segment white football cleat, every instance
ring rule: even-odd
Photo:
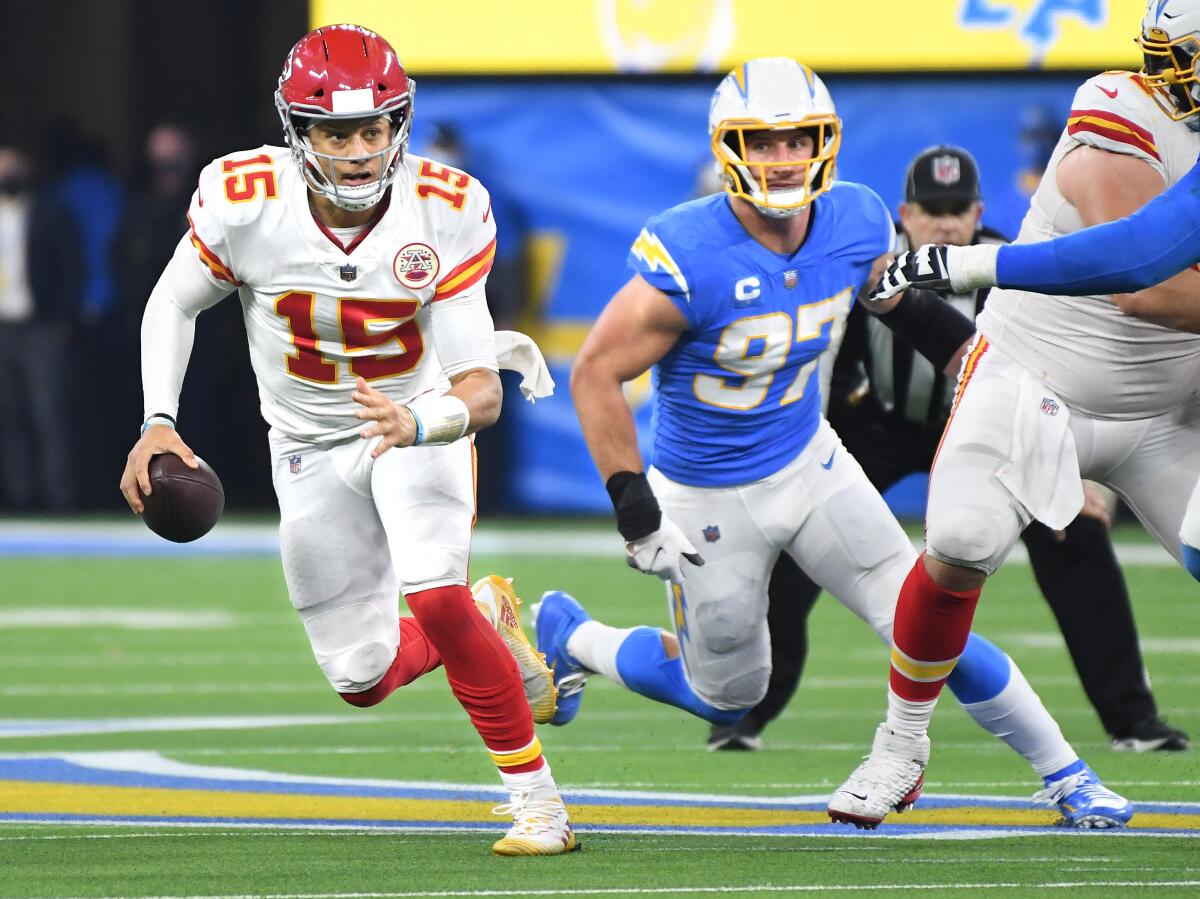
[[[919,737],[895,732],[882,723],[876,732],[872,749],[847,780],[830,798],[827,811],[832,821],[852,824],[861,829],[875,829],[891,811],[902,812],[911,807],[921,793],[924,781],[924,771],[930,755],[930,740],[924,735]]]
[[[499,815],[511,815],[514,823],[505,836],[492,845],[493,854],[501,856],[539,856],[556,855],[574,851],[579,847],[570,824],[568,813],[561,798],[556,794],[544,799],[533,799],[530,792],[513,793],[510,802],[493,807],[493,813]]]
[[[534,722],[541,725],[552,720],[556,712],[558,692],[552,673],[546,664],[544,655],[532,646],[522,627],[519,610],[521,601],[514,592],[511,579],[490,574],[476,582],[471,591],[479,611],[493,624],[516,661],[522,677],[525,693],[532,710]]]

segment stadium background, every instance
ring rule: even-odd
[[[566,387],[570,361],[591,321],[627,275],[624,254],[647,216],[710,188],[706,126],[708,99],[722,72],[755,55],[788,54],[806,61],[825,77],[845,126],[838,175],[871,185],[895,210],[907,161],[927,145],[949,141],[969,148],[982,164],[987,224],[1015,235],[1030,186],[1065,117],[1074,89],[1086,73],[1138,64],[1134,37],[1142,0],[923,0],[919,7],[879,0],[854,5],[756,0],[530,0],[514,4],[447,0],[437,3],[331,0],[313,2],[167,4],[128,0],[99,5],[56,1],[6,8],[0,48],[16,87],[0,107],[0,133],[38,147],[39,162],[52,178],[72,164],[62,142],[85,142],[130,197],[140,189],[143,135],[162,121],[183,123],[197,138],[199,162],[234,149],[281,140],[271,97],[279,63],[293,40],[310,25],[352,20],[373,27],[394,43],[418,83],[413,148],[421,153],[434,141],[488,186],[495,198],[503,264],[493,274],[494,295],[509,297],[496,319],[534,334],[550,360],[560,391],[534,407],[522,402],[512,384],[502,427],[482,437],[484,506],[510,513],[605,512],[608,503],[583,446]],[[75,447],[88,447],[88,463],[77,468],[80,507],[116,511],[121,503],[114,485],[140,416],[135,330],[144,296],[115,295],[100,312],[84,309],[69,417]],[[263,432],[235,302],[201,317],[203,354],[194,359],[180,414],[184,437],[222,473],[233,509],[272,508]],[[889,496],[901,513],[919,515],[923,488],[910,480]],[[630,390],[642,425],[650,421],[647,387]]]
[[[803,685],[757,754],[704,752],[706,725],[596,678],[575,724],[540,730],[586,848],[549,864],[507,865],[485,851],[500,825],[489,808],[502,798],[473,731],[438,674],[411,686],[376,712],[348,708],[319,673],[281,577],[265,442],[237,303],[227,301],[204,316],[182,407],[185,437],[222,473],[233,511],[206,539],[180,547],[157,538],[126,514],[115,484],[141,414],[136,327],[146,292],[122,289],[130,273],[111,263],[109,292],[82,298],[64,368],[70,388],[54,418],[72,452],[77,508],[102,514],[84,520],[17,515],[0,491],[0,896],[377,897],[583,895],[958,895],[1102,895],[1152,885],[1155,896],[1195,896],[1200,884],[1200,766],[1195,753],[1113,753],[1019,547],[991,582],[977,621],[1025,670],[1075,746],[1139,808],[1130,832],[1091,837],[1049,826],[1056,814],[1028,802],[1036,783],[1024,762],[945,702],[933,724],[937,756],[921,806],[870,837],[829,825],[822,810],[877,724],[887,660],[874,636],[836,602],[817,603]],[[852,6],[809,0],[476,0],[420,0],[309,6],[301,0],[46,0],[0,3],[0,141],[30,148],[49,188],[67,197],[85,183],[83,227],[100,222],[97,199],[135,209],[152,179],[143,145],[154,126],[175,122],[195,135],[196,161],[281,138],[271,98],[283,54],[314,21],[361,20],[392,40],[419,82],[414,150],[456,133],[463,162],[502,199],[505,262],[491,282],[500,313],[538,336],[561,382],[584,328],[625,275],[625,247],[647,216],[694,193],[707,162],[707,97],[724,70],[743,57],[782,52],[807,60],[828,80],[845,123],[841,176],[868,182],[895,208],[907,159],[932,142],[960,142],[981,158],[990,224],[1014,232],[1026,202],[1021,186],[1060,127],[1076,84],[1100,68],[1138,64],[1132,41],[1142,0],[860,0]],[[567,589],[618,628],[661,620],[661,584],[629,570],[564,394],[536,406],[513,402],[502,432],[482,435],[482,459],[492,465],[490,508],[473,540],[472,571],[513,575],[529,607],[543,589]],[[1136,605],[1140,640],[1162,714],[1196,734],[1200,611],[1192,579],[1134,523],[1113,532]],[[600,510],[602,521],[503,521],[502,514]],[[167,245],[185,228],[182,205]]]

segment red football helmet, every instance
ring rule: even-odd
[[[408,77],[395,51],[381,36],[360,26],[346,24],[321,27],[303,36],[287,55],[274,97],[283,125],[285,140],[311,189],[323,195],[342,208],[359,212],[380,202],[395,177],[409,139],[415,83]],[[382,177],[374,183],[354,186],[338,185],[323,169],[320,161],[339,158],[313,150],[307,133],[319,121],[360,119],[386,115],[393,125],[390,146],[368,158],[383,157]]]

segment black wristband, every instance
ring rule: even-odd
[[[906,340],[940,371],[944,369],[962,345],[975,334],[975,323],[932,291],[909,287],[900,302],[890,311],[877,317],[896,334]]]
[[[661,524],[662,515],[658,502],[644,473],[622,471],[614,474],[607,480],[606,487],[615,510],[618,530],[627,542],[637,541],[658,530]]]

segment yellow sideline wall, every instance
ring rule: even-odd
[[[712,0],[478,0],[315,0],[310,5],[312,26],[351,21],[377,30],[397,47],[407,68],[422,74],[536,73],[719,72],[755,56],[785,55],[798,58],[819,71],[866,72],[950,70],[1095,69],[1136,65],[1140,57],[1133,42],[1146,8],[1145,0]],[[1151,0],[1154,7],[1169,0]]]

